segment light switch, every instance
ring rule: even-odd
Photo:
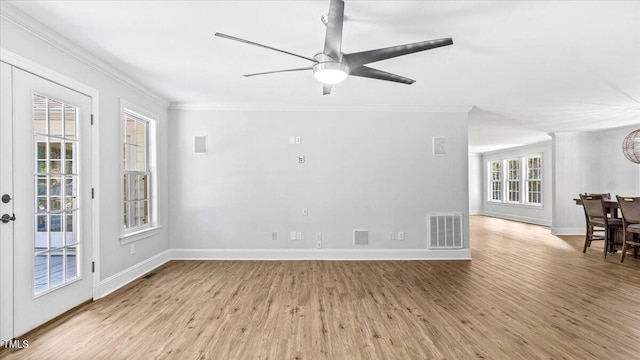
[[[296,240],[302,240],[302,232],[297,232],[296,235]]]
[[[301,144],[301,138],[300,136],[296,136],[295,139],[295,144]]]
[[[290,232],[290,240],[296,240],[296,233],[297,232],[294,231]]]
[[[303,208],[302,210],[302,214],[305,216],[308,216],[308,208]]]
[[[405,239],[405,233],[403,232],[398,232],[398,236],[397,237],[399,241],[404,241]]]
[[[291,145],[295,144],[295,136],[289,136],[289,144]]]
[[[395,232],[389,232],[389,240],[391,241],[395,241]]]

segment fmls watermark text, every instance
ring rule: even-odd
[[[28,348],[29,346],[29,342],[30,341],[26,340],[12,339],[14,340],[2,340],[2,344],[4,348],[9,349],[21,349]]]

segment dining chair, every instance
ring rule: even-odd
[[[586,224],[586,235],[583,253],[586,253],[587,247],[590,247],[592,240],[604,240],[604,258],[606,258],[608,251],[615,252],[615,245],[613,240],[617,229],[622,229],[623,224],[621,219],[612,218],[607,216],[607,211],[604,202],[605,197],[601,194],[586,195],[580,194],[585,214]],[[593,233],[602,231],[604,235],[597,235]]]
[[[611,194],[609,193],[586,193],[583,195],[602,195],[604,200],[610,200],[611,198]]]
[[[640,197],[631,197],[617,196],[617,200],[619,204],[622,215],[623,223],[623,245],[621,258],[621,262],[623,262],[629,245],[633,246],[634,258],[637,257],[638,249],[640,245]]]

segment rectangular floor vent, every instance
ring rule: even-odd
[[[353,245],[369,245],[369,230],[365,229],[355,229],[353,232]]]
[[[430,249],[458,249],[463,247],[462,214],[460,213],[429,213],[428,229],[429,239],[428,243]]]

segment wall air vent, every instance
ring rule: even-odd
[[[353,232],[353,245],[369,245],[369,230],[365,229],[355,229]]]
[[[428,245],[429,249],[458,249],[463,247],[462,213],[430,213],[428,216],[428,232],[429,236]]]

